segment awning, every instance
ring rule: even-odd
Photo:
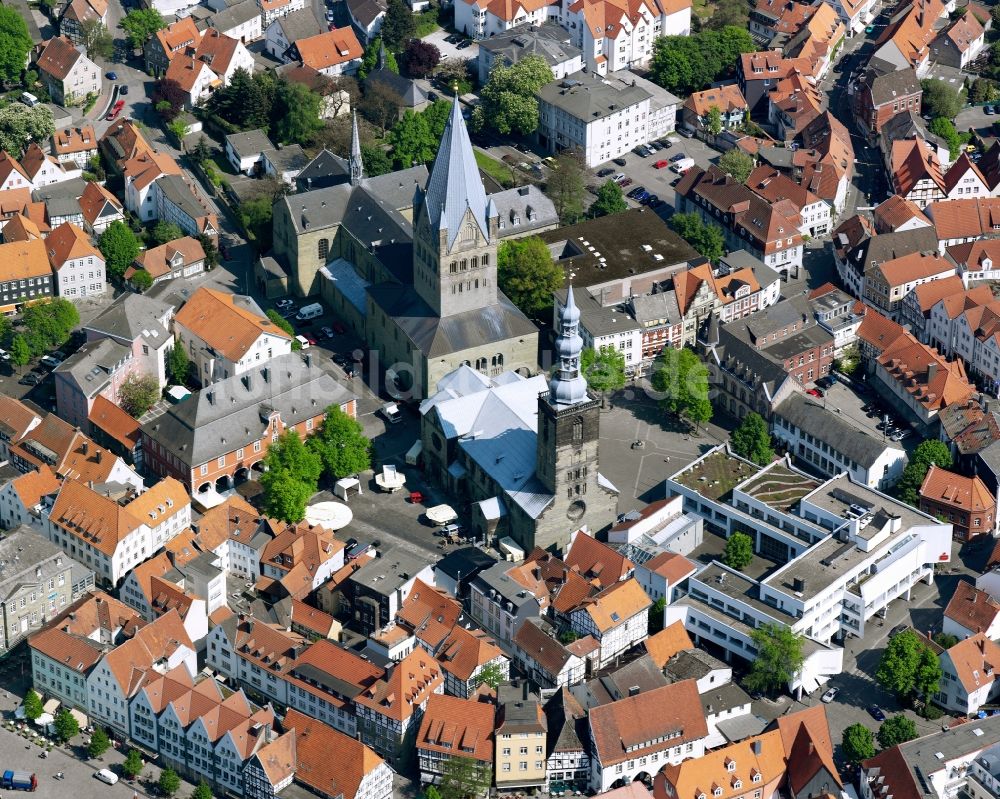
[[[444,525],[457,519],[457,513],[450,505],[443,504],[431,508],[426,511],[426,515],[429,520],[439,525]]]
[[[416,465],[419,457],[422,451],[422,441],[418,438],[407,452],[405,456],[405,460],[408,465]]]
[[[89,719],[86,714],[72,707],[69,711],[70,715],[76,720],[80,728],[83,729],[89,726]]]
[[[506,515],[506,510],[504,505],[498,497],[492,497],[487,499],[483,500],[478,503],[480,510],[486,520],[491,521],[498,520]]]
[[[406,484],[406,476],[398,471],[394,464],[385,464],[381,473],[375,476],[376,484],[384,491],[395,491],[400,489]]]
[[[353,490],[360,494],[362,493],[360,481],[356,478],[344,478],[337,481],[334,488],[334,492],[336,496],[340,497],[346,501],[348,497],[348,493]]]
[[[353,518],[353,512],[345,504],[338,502],[329,501],[317,503],[306,508],[305,519],[310,525],[317,525],[332,530],[339,530],[347,526]]]
[[[43,712],[51,714],[54,716],[57,712],[61,704],[60,700],[52,698],[44,703],[43,708]]]
[[[54,722],[54,717],[52,714],[43,712],[39,717],[34,720],[34,723],[38,726],[43,728],[50,724]]]

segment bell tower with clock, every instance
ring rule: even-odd
[[[535,545],[550,550],[564,551],[568,546],[571,534],[586,524],[592,534],[614,522],[617,506],[617,494],[600,484],[598,478],[599,452],[600,402],[589,394],[586,380],[581,373],[580,362],[583,344],[578,332],[580,315],[570,286],[560,320],[555,352],[558,365],[549,383],[549,390],[538,397],[536,475],[554,497],[552,504],[545,511],[535,530]]]

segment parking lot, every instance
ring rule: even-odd
[[[891,442],[879,427],[884,419],[884,414],[888,413],[890,422],[897,426],[906,427],[904,420],[890,409],[887,404],[879,401],[874,391],[863,395],[858,394],[839,381],[823,391],[823,398],[812,398],[831,412],[836,413],[855,427],[888,443],[895,443],[900,447],[915,446],[916,438],[913,434],[898,442]],[[871,415],[863,409],[870,406],[876,402],[883,413]]]
[[[478,44],[464,38],[462,43],[468,42],[460,49],[459,43],[449,42],[448,38],[454,36],[453,32],[441,29],[423,37],[422,41],[435,45],[440,51],[442,60],[450,58],[468,60],[478,58]]]

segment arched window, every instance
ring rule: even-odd
[[[467,260],[462,258],[461,263],[461,271],[467,271]]]
[[[483,254],[481,258],[482,258],[481,262],[483,267],[484,267],[488,266],[489,262],[489,255],[487,254]]]
[[[582,442],[582,435],[583,423],[582,418],[578,417],[573,421],[572,436],[574,442]]]
[[[478,266],[478,259],[476,256],[472,256],[470,260],[470,265],[472,269],[476,269]]]
[[[449,271],[453,274],[457,272],[457,262],[451,262],[450,264]]]
[[[329,239],[323,238],[318,241],[317,250],[319,259],[325,262],[329,252]]]
[[[476,360],[476,370],[485,373],[488,366],[488,362],[487,358],[483,357]]]
[[[504,362],[504,358],[503,354],[498,354],[493,356],[492,363],[494,367],[503,367]]]
[[[462,241],[472,241],[476,239],[476,234],[475,225],[470,223],[464,227],[462,233],[461,237]]]

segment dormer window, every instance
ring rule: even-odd
[[[736,765],[734,760],[730,758],[726,758],[725,764],[727,771],[731,773],[735,771]]]
[[[713,797],[719,797],[722,795],[723,791],[721,787],[717,786],[715,788],[714,786],[712,793]]]
[[[760,783],[762,780],[762,776],[759,772],[755,772],[752,776],[752,782],[756,783]]]
[[[740,790],[742,787],[742,782],[739,778],[735,778],[732,783],[732,787],[736,790]]]

